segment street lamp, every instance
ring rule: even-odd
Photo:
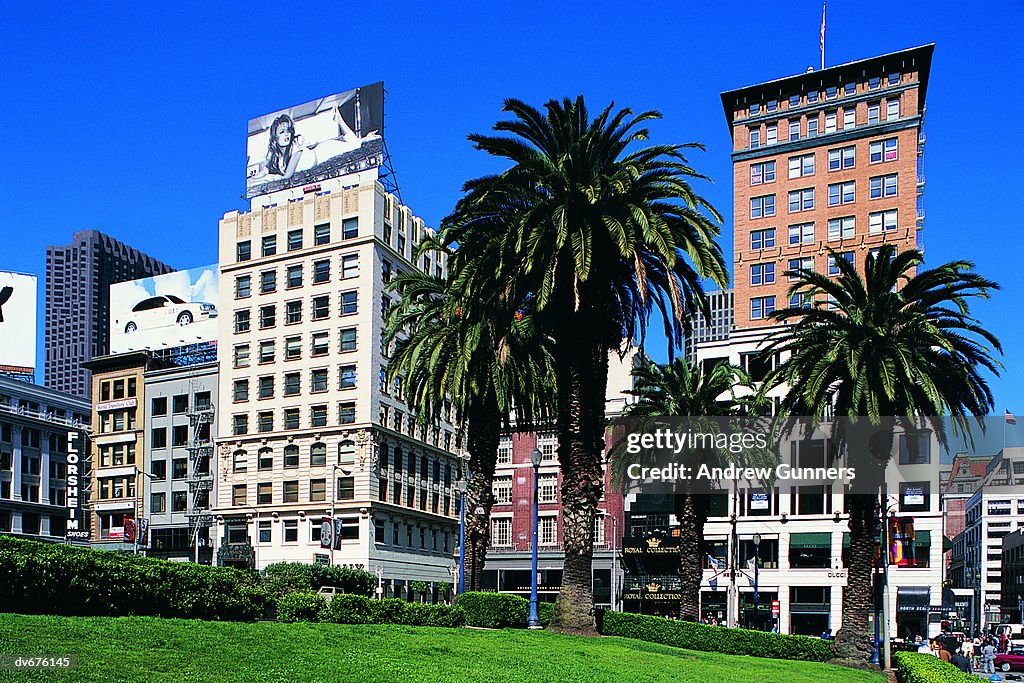
[[[759,545],[761,541],[761,537],[759,533],[755,533],[753,537],[755,561],[754,570],[754,594],[753,598],[755,611],[758,607],[759,595],[758,589],[759,587]]]
[[[152,481],[155,477],[150,473],[145,472],[136,465],[136,500],[137,504],[135,510],[135,531],[133,537],[133,554],[138,555],[138,539],[140,534],[142,523],[142,516],[144,505],[144,497],[143,488],[139,484],[139,475],[146,476]]]
[[[457,482],[457,487],[460,493],[460,540],[459,563],[459,588],[458,592],[460,596],[464,593],[465,579],[465,496],[468,486],[468,482],[464,473]]]
[[[538,489],[539,469],[542,459],[542,452],[535,447],[529,456],[533,467],[532,533],[531,591],[528,629],[542,629],[539,618],[538,611],[537,581],[538,563]]]
[[[253,545],[254,557],[254,568],[258,573],[258,549],[260,541],[260,513],[259,509],[253,506],[246,506],[251,510],[255,512],[256,532],[254,536],[255,541]],[[196,551],[198,559],[198,538],[197,541],[197,547]]]
[[[344,467],[337,462],[332,465],[332,490],[331,513],[331,527],[332,533],[330,549],[330,558],[331,566],[334,566],[334,551],[338,540],[337,537],[338,530],[335,518],[335,514],[337,490],[337,472],[340,470],[343,475],[348,476],[352,475],[352,470]]]
[[[605,512],[604,516],[611,519],[613,528],[612,545],[611,592],[610,608],[614,613],[616,605],[617,589],[617,577],[616,573],[617,557],[617,549],[616,545],[617,533],[617,518],[611,513]]]

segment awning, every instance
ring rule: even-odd
[[[816,532],[812,533],[794,533],[790,535],[790,548],[831,548],[831,534],[827,532]]]
[[[897,612],[928,612],[930,605],[930,587],[926,586],[901,586],[897,588]]]

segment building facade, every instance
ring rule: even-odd
[[[79,540],[77,534],[86,528],[81,512],[86,506],[87,467],[90,435],[90,406],[87,400],[25,382],[0,376],[0,533],[54,541]]]
[[[91,389],[90,374],[85,364],[93,358],[109,354],[109,288],[111,284],[171,272],[171,267],[95,229],[75,232],[71,244],[46,247],[45,344],[44,374],[46,386],[84,398],[89,396]]]
[[[386,289],[394,274],[414,268],[443,277],[446,262],[433,253],[415,258],[415,248],[431,231],[379,183],[376,169],[253,198],[251,212],[226,214],[220,224],[220,370],[214,539],[216,563],[264,566],[277,561],[330,562],[381,570],[385,594],[401,594],[415,581],[450,583],[457,528],[456,496],[452,494],[461,463],[455,429],[447,419],[430,426],[420,425],[402,399],[402,386],[383,381],[390,350],[383,343],[384,320],[398,295]],[[337,521],[335,547],[321,548],[321,525],[333,513]]]
[[[684,339],[684,356],[688,362],[692,364],[696,362],[696,345],[710,342],[728,340],[734,324],[734,301],[732,289],[723,291],[712,291],[705,294],[710,313],[710,318],[700,311],[696,312],[690,325],[689,332]]]

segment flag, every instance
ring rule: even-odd
[[[723,563],[716,558],[709,554],[707,555],[709,562],[712,569],[717,570],[722,569]]]
[[[1007,425],[1016,426],[1016,418],[1009,410],[1005,410],[1005,420]]]
[[[826,5],[823,1],[823,6],[822,19],[820,31],[820,48],[823,54],[825,46],[826,15]]]

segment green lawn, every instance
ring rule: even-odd
[[[394,683],[467,681],[589,683],[680,681],[703,683],[754,681],[758,683],[884,683],[882,676],[827,665],[693,652],[621,638],[585,638],[522,630],[490,631],[397,626],[350,626],[325,624],[227,623],[134,617],[120,618],[78,618],[0,614],[0,654],[76,654],[80,668],[63,674],[0,671],[0,681],[231,681],[348,681]]]

